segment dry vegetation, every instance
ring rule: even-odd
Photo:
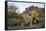
[[[14,11],[9,13],[8,16],[8,25],[11,26],[32,26],[33,23],[35,23],[35,24],[40,21],[40,19],[44,17],[46,15],[44,15],[45,11],[44,13],[42,9],[39,9],[35,10],[37,9],[32,9],[32,12],[30,13],[27,14],[29,15],[22,15],[14,12]],[[41,15],[43,14],[44,16]],[[15,9],[15,11],[16,11],[16,10]],[[38,10],[38,11],[37,12],[37,10]]]

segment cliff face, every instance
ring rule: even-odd
[[[24,9],[26,10],[22,13],[24,14],[28,14],[33,10],[34,10],[40,14],[41,15],[45,14],[45,9],[44,8],[40,8],[33,6],[31,6]]]

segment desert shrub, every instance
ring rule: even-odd
[[[23,16],[25,23],[26,24],[30,23],[28,24],[31,25],[32,25],[32,17],[30,16]]]
[[[19,24],[24,22],[23,16],[19,14],[15,13],[12,13],[8,14],[8,24],[10,25],[14,25],[15,24],[19,25]]]

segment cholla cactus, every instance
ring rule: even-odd
[[[39,16],[38,18],[39,14],[40,13],[38,13],[34,10],[32,10],[31,14],[31,18],[32,17],[34,21],[32,22],[36,23],[37,21],[35,20],[38,20]]]
[[[26,24],[30,23],[30,26],[32,26],[32,22],[36,23],[38,21],[36,21],[38,18],[39,14],[34,10],[32,10],[29,14],[31,15],[24,15],[23,18]],[[36,19],[33,19],[34,18]]]
[[[24,18],[26,24],[30,23],[30,26],[32,26],[32,17],[30,16],[26,16],[22,17]]]

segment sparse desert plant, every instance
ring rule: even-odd
[[[18,25],[24,22],[23,20],[23,16],[19,14],[13,12],[13,13],[8,14],[8,24],[11,25],[17,24]]]
[[[32,17],[30,16],[23,16],[24,20],[27,25],[29,22],[31,27],[32,25]]]

